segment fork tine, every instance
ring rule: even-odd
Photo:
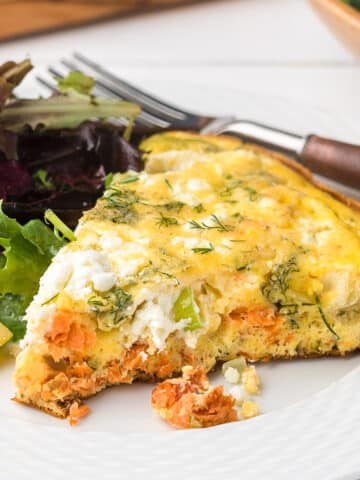
[[[52,92],[52,93],[56,91],[56,87],[42,77],[38,75],[36,75],[35,78],[41,85],[45,87]]]
[[[147,112],[141,112],[137,118],[136,123],[140,124],[146,127],[151,128],[157,127],[160,128],[165,128],[169,127],[170,123],[163,120],[146,113]],[[53,67],[49,65],[48,70],[51,75],[60,78],[64,78],[64,75],[60,71]],[[40,83],[48,88],[53,92],[57,89],[48,82],[41,77],[38,76],[37,79]],[[120,98],[119,96],[112,95],[113,97]],[[95,85],[101,90],[100,85]],[[108,93],[105,88],[101,89]]]
[[[162,118],[158,115],[143,110],[138,117],[138,122],[148,127],[168,128],[171,122],[166,119]],[[110,86],[95,77],[95,85],[97,90],[104,94],[113,98],[118,98],[122,99],[127,100],[124,96],[117,92]],[[79,67],[70,61],[64,59],[60,61],[64,66],[70,70],[82,71]],[[53,68],[49,67],[49,72],[56,75],[60,73]]]
[[[194,117],[194,114],[184,111],[179,108],[143,91],[105,69],[100,65],[81,54],[77,52],[74,52],[74,58],[92,70],[99,74],[103,78],[109,81],[114,85],[113,89],[122,96],[127,99],[134,101],[140,105],[144,110],[152,113],[161,115],[162,118],[167,117],[173,121],[183,121],[190,117]]]

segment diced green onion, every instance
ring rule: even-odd
[[[60,238],[65,238],[70,241],[74,241],[75,240],[75,236],[72,230],[64,224],[60,218],[50,209],[46,209],[44,217],[45,219],[45,223],[52,224],[54,228],[54,232],[57,237]]]
[[[199,313],[199,309],[195,301],[191,287],[186,287],[181,290],[180,294],[175,303],[173,308],[174,316],[175,321],[178,322],[182,320],[189,320],[185,328],[186,331],[193,331],[199,328],[201,328],[202,324],[201,319]]]

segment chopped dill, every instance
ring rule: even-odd
[[[43,306],[47,305],[56,299],[59,295],[59,293],[56,294],[41,304],[41,306]]]
[[[237,212],[233,214],[230,216],[237,219],[239,223],[243,221],[246,218],[239,212]]]
[[[106,331],[110,330],[118,325],[121,320],[126,319],[125,311],[132,303],[132,296],[120,288],[115,288],[105,295],[94,295],[88,299],[88,304],[90,308],[96,315],[99,329]]]
[[[246,191],[249,195],[249,199],[250,201],[254,201],[257,200],[259,195],[257,191],[254,189],[250,187],[243,187],[244,191]]]
[[[210,218],[213,223],[213,225],[209,225],[204,222],[200,223],[192,219],[189,223],[191,228],[194,229],[201,229],[205,230],[205,229],[209,230],[214,229],[222,232],[226,231],[230,231],[233,230],[233,227],[229,225],[224,224],[215,214],[212,214]]]
[[[242,265],[236,268],[236,271],[241,272],[241,271],[245,271],[249,269],[249,264],[245,264],[243,265]]]
[[[299,329],[299,325],[297,321],[292,317],[291,316],[288,320],[289,327],[292,329]]]
[[[160,274],[170,279],[174,279],[177,285],[180,285],[180,281],[173,275],[166,272],[162,271],[158,269],[154,269],[155,272]]]
[[[139,202],[140,198],[137,193],[131,190],[123,189],[119,189],[112,187],[105,193],[104,198],[108,202],[107,208],[119,207],[122,208],[127,207]]]
[[[192,250],[194,253],[205,254],[209,253],[213,251],[214,251],[214,247],[212,243],[209,243],[209,247],[204,247],[192,248]]]
[[[224,177],[228,180],[230,180],[222,190],[220,190],[219,195],[223,197],[231,196],[233,191],[238,188],[241,188],[248,193],[250,202],[251,201],[255,201],[258,197],[258,192],[254,189],[253,188],[246,185],[243,180],[237,179],[233,179],[232,175]]]
[[[172,217],[167,217],[162,214],[161,214],[156,223],[157,223],[158,227],[168,227],[172,225],[176,225],[180,223],[178,221],[176,218]]]
[[[165,177],[164,181],[169,189],[172,190],[173,190],[173,187],[169,180],[166,178]]]
[[[287,291],[289,287],[289,278],[292,273],[299,271],[296,258],[293,255],[287,262],[280,264],[276,265],[274,269],[270,273],[267,281],[262,288],[263,295],[272,303],[282,306],[286,300],[287,295]]]
[[[331,326],[328,321],[321,305],[320,300],[318,295],[316,293],[315,298],[315,302],[322,320],[329,331],[334,335],[337,340],[339,340],[339,336],[337,334]]]
[[[201,213],[205,211],[205,209],[202,203],[199,203],[199,204],[193,207],[193,208],[197,213]]]
[[[169,202],[162,205],[159,205],[159,207],[162,207],[166,209],[167,210],[174,211],[177,213],[179,213],[185,205],[186,204],[180,201],[172,201],[174,202]]]
[[[128,176],[119,181],[116,182],[116,184],[127,184],[137,182],[139,180],[139,176],[137,175],[130,175],[132,176]]]
[[[312,303],[306,303],[303,302],[299,303],[284,303],[280,305],[279,306],[279,312],[280,312],[285,315],[294,315],[298,313],[299,313],[299,307],[308,306],[314,306],[314,304]]]
[[[244,183],[242,180],[236,179],[235,180],[230,176],[225,177],[229,180],[231,180],[221,191],[220,189],[219,195],[223,197],[230,196],[234,190],[242,186]]]

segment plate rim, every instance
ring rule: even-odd
[[[143,433],[128,433],[123,435],[105,431],[82,431],[80,427],[73,429],[34,423],[27,420],[1,414],[0,447],[7,455],[7,462],[3,471],[17,478],[29,478],[28,473],[36,466],[40,467],[38,478],[48,478],[49,457],[59,467],[63,461],[64,469],[60,468],[54,473],[54,479],[62,478],[67,467],[80,478],[98,479],[100,473],[111,479],[118,479],[119,469],[126,469],[135,476],[161,479],[168,478],[170,469],[174,478],[183,478],[186,473],[199,479],[214,479],[225,473],[232,477],[240,472],[245,479],[257,479],[276,471],[276,479],[289,478],[322,478],[334,479],[360,478],[360,456],[356,455],[356,444],[360,444],[360,434],[353,425],[360,425],[360,408],[356,410],[356,405],[360,405],[360,367],[356,367],[340,379],[304,400],[244,422],[229,424],[202,430]],[[260,92],[254,93],[257,97],[290,102],[296,106],[296,100]],[[181,83],[181,89],[191,89],[199,85]],[[246,93],[242,88],[232,87],[230,92]],[[77,449],[80,438],[84,449],[80,453]],[[312,427],[310,432],[303,432],[302,425]],[[306,105],[304,109],[316,112],[316,108]],[[97,450],[99,445],[107,445],[106,449]],[[94,459],[102,461],[94,465]],[[139,463],[139,453],[143,461]],[[74,458],[74,448],[77,454]]]

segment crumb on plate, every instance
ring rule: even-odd
[[[240,409],[241,417],[244,419],[249,419],[259,415],[259,410],[258,406],[254,401],[250,400],[245,400],[242,404]]]
[[[245,368],[242,374],[242,382],[244,386],[246,392],[250,395],[258,395],[260,392],[260,379],[258,375],[254,365],[252,365]]]
[[[69,415],[68,419],[71,426],[73,426],[77,425],[80,419],[86,416],[90,413],[90,408],[87,406],[76,401],[72,403],[72,404],[69,411]]]
[[[179,428],[195,428],[208,427],[238,420],[238,416],[235,406],[235,399],[230,395],[224,395],[223,387],[210,385],[204,369],[185,366],[182,370],[182,376],[178,378],[166,380],[155,387],[153,391],[151,400],[152,406],[156,413],[173,426]]]

